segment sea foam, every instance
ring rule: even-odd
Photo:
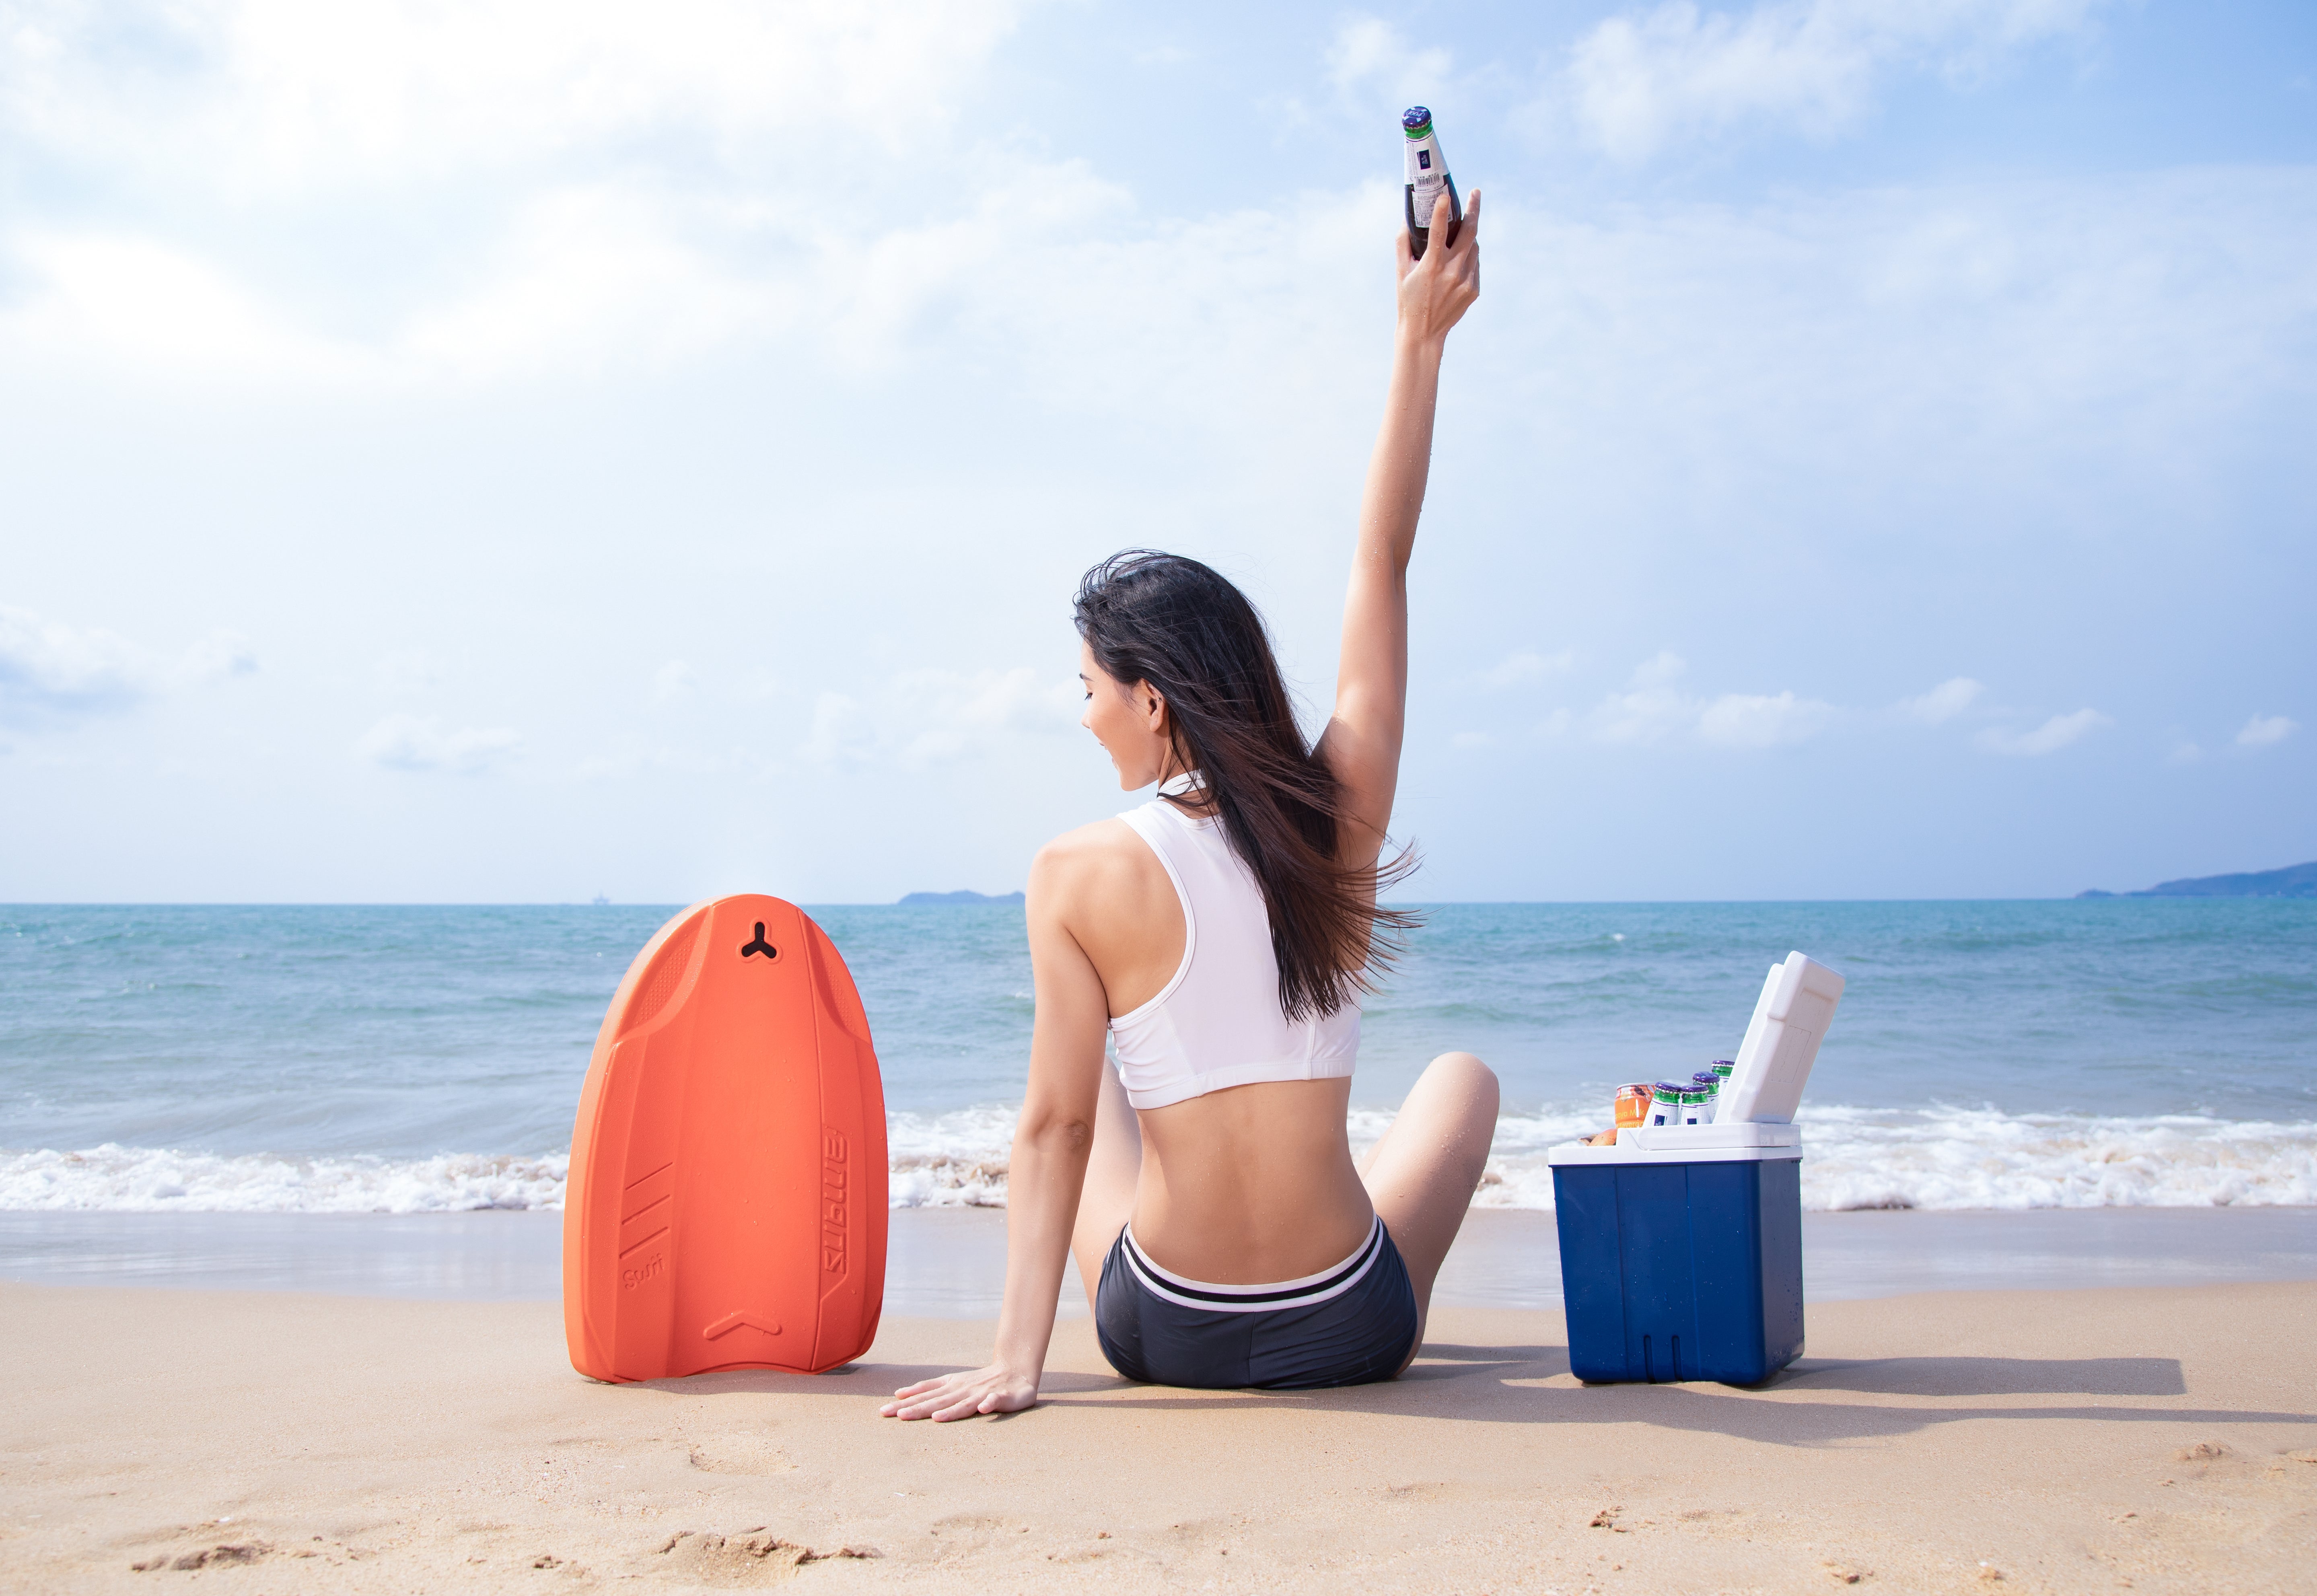
[[[2317,1205],[2317,1123],[2243,1122],[2193,1116],[2120,1117],[2011,1116],[1988,1109],[1890,1110],[1823,1106],[1803,1113],[1803,1206],[1811,1210]],[[561,1208],[568,1153],[526,1155],[443,1155],[421,1159],[217,1155],[105,1145],[87,1150],[0,1152],[0,1210],[414,1213]],[[935,1115],[895,1112],[888,1118],[892,1207],[1003,1207],[1016,1108],[984,1105]],[[1600,1114],[1548,1108],[1501,1116],[1475,1207],[1547,1210],[1553,1206],[1548,1149],[1598,1128]],[[1355,1153],[1365,1152],[1391,1123],[1389,1110],[1354,1109],[1349,1124]]]
[[[146,1212],[415,1213],[560,1208],[568,1165],[568,1153],[525,1157],[452,1154],[407,1161],[365,1156],[300,1158],[261,1154],[234,1156],[107,1145],[82,1151],[0,1152],[0,1209]]]
[[[892,1207],[997,1207],[1006,1202],[1007,1166],[1018,1109],[986,1104],[930,1116],[898,1110],[887,1115]]]
[[[2284,1206],[2317,1204],[2317,1123],[2233,1121],[2188,1115],[2099,1118],[2002,1114],[1989,1109],[1946,1107],[1919,1110],[1869,1110],[1829,1106],[1800,1116],[1807,1155],[1803,1170],[1803,1205],[1817,1209],[1891,1208],[1973,1209],[2128,1207]]]
[[[1970,1209],[2317,1204],[2317,1124],[2239,1122],[2190,1116],[2116,1118],[2004,1114],[1986,1109],[1875,1110],[1821,1105],[1798,1115],[1805,1155],[1801,1172],[1803,1207],[1814,1212],[1881,1208]],[[1566,1114],[1503,1117],[1476,1206],[1548,1209],[1553,1205],[1547,1148],[1590,1125],[1574,1125]]]

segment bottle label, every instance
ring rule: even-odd
[[[1412,205],[1417,227],[1429,228],[1435,207],[1447,179],[1447,169],[1439,149],[1436,135],[1427,134],[1422,138],[1406,141],[1406,182],[1412,191]]]

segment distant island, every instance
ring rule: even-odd
[[[900,906],[938,906],[1018,904],[1024,902],[1024,894],[1019,891],[1000,895],[987,895],[967,890],[948,892],[911,892],[898,901]]]
[[[2167,881],[2150,888],[2119,894],[2098,889],[2088,890],[2076,895],[2080,900],[2122,897],[2263,897],[2317,898],[2317,860],[2277,869]]]

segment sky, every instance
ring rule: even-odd
[[[1216,564],[1264,610],[1315,729],[1327,709],[1352,525],[1390,357],[1400,109],[1429,103],[1459,184],[1486,192],[1484,296],[1449,346],[1430,495],[1411,577],[1413,691],[1396,832],[1424,856],[1414,899],[1631,900],[2053,896],[2317,858],[2317,7],[2158,0],[1767,0],[1761,4],[1132,7],[1092,0],[911,0],[868,4],[0,0],[0,901],[664,902],[759,890],[812,904],[1018,887],[1043,840],[1133,802],[1078,719],[1075,579],[1117,548],[1160,547]]]

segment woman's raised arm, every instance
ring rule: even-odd
[[[1475,191],[1455,242],[1413,259],[1406,232],[1400,234],[1398,322],[1385,414],[1366,477],[1346,609],[1336,701],[1319,749],[1344,789],[1348,821],[1337,843],[1344,864],[1365,867],[1381,852],[1393,806],[1405,721],[1408,626],[1406,578],[1427,480],[1440,369],[1446,335],[1478,297],[1481,195]],[[1444,192],[1435,209],[1430,236],[1435,242],[1446,236],[1449,201]]]

